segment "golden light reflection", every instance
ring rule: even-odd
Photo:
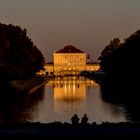
[[[54,90],[54,111],[58,113],[75,111],[80,109],[81,110],[86,110],[86,94],[87,85],[90,86],[94,86],[95,84],[92,80],[86,79],[82,77],[75,77],[77,76],[72,77],[68,76],[70,77],[59,77],[48,83],[47,86],[52,86],[53,84]]]
[[[57,85],[56,87],[55,85],[54,92],[54,100],[61,101],[75,101],[82,100],[86,99],[86,86],[84,84],[79,86],[79,84],[75,83],[65,83],[67,84],[63,84],[63,86]]]
[[[90,87],[91,86],[95,85],[95,82],[91,80],[87,79],[86,81],[83,77],[78,77],[75,76],[71,77],[61,77],[61,78],[59,77],[55,79],[54,80],[49,82],[48,85],[53,85],[54,89],[54,100],[57,101],[74,101],[85,100],[86,98],[86,89],[87,83]]]

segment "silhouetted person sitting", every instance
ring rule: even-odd
[[[88,119],[87,114],[84,114],[83,118],[82,116],[81,124],[83,125],[87,125]]]
[[[77,115],[78,114],[74,114],[74,115],[71,119],[73,125],[77,125],[79,123],[79,119]]]

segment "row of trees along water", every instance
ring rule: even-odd
[[[124,39],[124,42],[120,42],[120,39],[118,38],[113,39],[105,48],[102,52],[100,57],[99,57],[101,68],[101,69],[105,74],[105,76],[101,86],[102,91],[102,95],[104,99],[114,103],[123,103],[127,104],[128,111],[129,109],[132,115],[133,113],[135,117],[135,120],[139,120],[140,115],[140,111],[136,109],[139,105],[139,96],[140,98],[139,89],[139,88],[140,66],[139,68],[140,62],[139,63],[140,58],[139,52],[140,42],[140,29],[129,36],[128,38]]]
[[[139,122],[140,115],[140,111],[138,108],[140,105],[139,99],[140,99],[139,85],[140,69],[139,64],[140,66],[140,61],[139,63],[140,57],[139,53],[140,41],[140,29],[129,36],[128,38],[124,39],[124,42],[120,42],[119,38],[116,38],[111,41],[109,45],[108,44],[102,52],[100,57],[99,57],[101,68],[101,69],[105,74],[104,80],[103,81],[101,85],[102,94],[102,98],[105,100],[114,104],[124,104],[131,120],[135,122]]]
[[[104,50],[102,52],[100,57],[99,58],[102,71],[104,71],[108,78],[111,78],[116,80],[119,79],[125,80],[129,78],[132,80],[138,76],[140,68],[139,67],[139,62],[140,54],[139,56],[140,38],[140,30],[138,30],[127,38],[126,38],[122,44],[119,39],[120,38],[116,38],[110,42],[110,44],[106,46]]]

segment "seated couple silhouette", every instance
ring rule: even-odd
[[[79,120],[80,120],[77,114],[73,114],[75,115],[71,118],[72,124],[76,125],[79,124]],[[88,119],[87,114],[84,114],[84,115],[81,120],[81,124],[86,125],[88,123]]]

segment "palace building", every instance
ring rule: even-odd
[[[99,64],[95,63],[94,63],[91,61],[89,55],[87,58],[87,54],[79,49],[71,45],[69,45],[59,50],[54,52],[53,55],[53,62],[47,63],[45,66],[45,71],[49,73],[47,74],[62,75],[76,75],[80,73],[82,71],[97,71],[99,68]]]

